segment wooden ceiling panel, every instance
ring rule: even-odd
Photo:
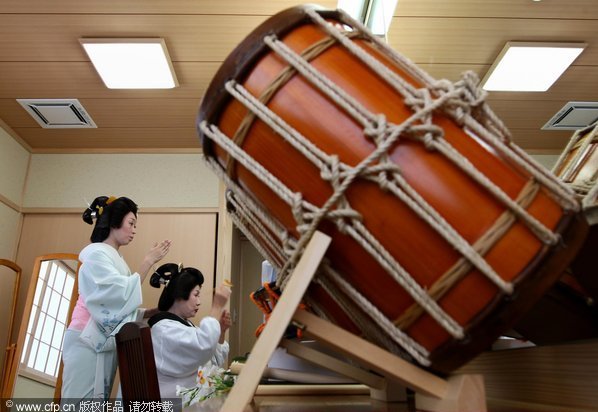
[[[535,101],[531,103],[527,101],[519,100],[493,100],[489,103],[493,110],[506,125],[510,128],[536,128],[540,129],[563,105],[560,101]]]
[[[0,117],[15,138],[33,152],[169,151],[198,150],[195,126],[197,111],[203,94],[222,61],[252,30],[271,15],[301,2],[289,0],[246,1],[242,0],[114,0],[0,0]],[[409,58],[435,78],[456,82],[464,71],[473,70],[481,79],[507,41],[584,41],[590,45],[551,89],[544,93],[488,92],[488,102],[513,133],[513,140],[529,151],[559,153],[572,135],[566,131],[543,131],[539,128],[568,101],[598,101],[598,0],[543,1],[519,0],[399,0],[388,36],[389,46]],[[165,39],[180,84],[178,88],[166,90],[112,90],[105,88],[78,41],[82,37],[161,37]],[[100,127],[96,129],[42,129],[17,102],[16,98],[77,98]],[[336,1],[317,1],[327,8],[336,8]]]
[[[221,61],[256,27],[265,20],[266,16],[146,15],[52,15],[51,19],[46,15],[0,15],[0,61],[89,61],[78,39],[86,37],[110,37],[119,38],[160,37],[164,38],[172,60],[187,62],[193,61],[208,62]]]
[[[530,153],[537,154],[557,154],[562,152],[571,138],[573,131],[565,131],[561,130],[557,131],[546,131],[538,129],[523,129],[511,128],[510,130],[513,142]]]
[[[116,99],[129,98],[197,98],[202,95],[219,67],[221,63],[183,62],[173,63],[180,86],[172,89],[137,90],[125,89],[107,89],[90,62],[0,62],[0,73],[4,73],[0,78],[0,98],[67,98],[71,97],[84,98],[112,98]]]
[[[165,128],[169,127],[176,128],[194,128],[200,101],[199,99],[161,99],[160,104],[156,104],[155,99],[78,99],[99,128],[141,128],[152,127]],[[0,113],[5,113],[5,117],[11,119],[10,123],[5,120],[13,129],[36,126],[38,124],[33,119],[15,100],[7,99],[0,99]]]
[[[448,1],[426,0],[400,0],[394,15],[414,17],[421,16],[452,17],[483,17],[549,19],[598,19],[598,11],[595,0],[540,1],[504,0],[452,0]]]
[[[520,19],[407,17],[395,17],[390,27],[388,41],[390,46],[416,63],[491,64],[508,41],[579,42],[598,44],[597,22],[592,20],[562,20]],[[575,65],[598,65],[598,47],[588,47],[576,60]]]
[[[161,14],[165,15],[180,14],[227,15],[258,15],[269,16],[290,7],[306,3],[295,0],[269,0],[265,1],[227,0],[130,0],[107,1],[103,0],[64,0],[58,1],[36,0],[2,0],[2,13],[24,13],[61,14]],[[334,9],[337,5],[337,0],[318,0],[316,3],[326,8]]]

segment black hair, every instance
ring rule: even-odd
[[[111,228],[117,229],[121,227],[125,216],[130,212],[137,216],[138,205],[127,197],[122,197],[116,198],[104,196],[98,196],[92,203],[82,214],[82,219],[87,223],[91,225],[94,219],[96,220],[90,239],[92,243],[102,242],[108,238]]]
[[[150,280],[150,284],[155,287],[159,287],[162,282],[157,277],[164,279],[168,281],[159,299],[158,308],[161,311],[168,311],[177,299],[188,300],[193,289],[197,286],[202,286],[204,282],[203,274],[197,269],[192,267],[187,267],[179,269],[179,265],[172,263],[167,263],[160,266],[152,276],[153,280]]]

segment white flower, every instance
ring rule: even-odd
[[[196,387],[190,388],[185,388],[177,385],[176,390],[176,394],[182,397],[183,406],[189,406],[212,397],[219,396],[227,393],[232,387],[236,379],[226,371],[218,366],[209,362],[198,370]]]

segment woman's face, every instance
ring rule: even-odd
[[[123,219],[122,223],[120,228],[113,228],[111,229],[118,246],[122,246],[127,245],[132,241],[136,233],[136,228],[137,218],[133,212],[129,212]]]
[[[200,299],[200,295],[201,287],[197,284],[191,291],[189,298],[185,301],[181,301],[181,314],[184,319],[189,319],[195,316],[197,313],[201,304]]]

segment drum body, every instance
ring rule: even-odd
[[[288,10],[266,21],[236,48],[217,73],[202,101],[198,123],[206,160],[230,189],[230,210],[236,222],[268,260],[279,269],[284,294],[284,272],[289,272],[313,230],[320,230],[333,238],[316,280],[305,297],[309,307],[319,315],[399,355],[407,357],[438,372],[450,372],[491,344],[557,280],[585,237],[586,225],[580,217],[579,202],[570,190],[524,155],[508,138],[508,133],[465,79],[461,83],[437,82],[373,36],[341,12],[317,10],[306,6]]]

